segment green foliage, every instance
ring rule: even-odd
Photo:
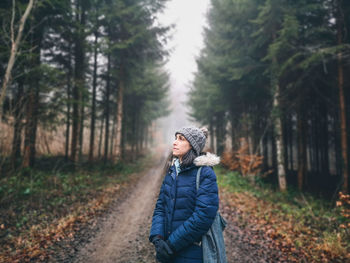
[[[224,168],[220,166],[216,167],[215,168],[215,172],[218,176],[217,177],[219,186],[228,187],[233,191],[231,192],[241,192],[250,191],[254,192],[247,178],[242,176],[237,172],[228,171]]]
[[[104,26],[104,46],[102,47],[103,53],[111,58],[111,72],[106,72],[111,75],[111,84],[113,88],[112,97],[111,101],[118,101],[117,90],[121,83],[125,86],[124,99],[123,105],[125,118],[123,122],[123,128],[126,134],[127,142],[134,146],[141,137],[141,135],[137,134],[140,130],[144,130],[151,124],[153,120],[168,114],[168,106],[167,97],[169,88],[168,81],[168,75],[162,69],[162,61],[167,52],[163,49],[161,41],[166,39],[167,28],[155,25],[156,13],[150,13],[150,10],[158,11],[162,9],[165,1],[131,1],[120,0],[114,1],[110,4],[103,7],[103,11],[106,16],[102,23]],[[113,108],[117,108],[116,104]]]
[[[242,176],[238,173],[229,171],[222,167],[219,167],[215,169],[218,179],[218,185],[227,188],[231,192],[248,192],[255,196],[264,200],[270,202],[279,206],[280,210],[276,211],[277,213],[288,214],[292,215],[294,217],[316,225],[319,223],[322,227],[326,227],[330,219],[336,217],[339,222],[344,219],[335,211],[337,210],[332,203],[324,199],[318,198],[310,194],[305,194],[292,187],[288,191],[284,192],[277,191],[270,185],[257,178],[254,184],[248,179]],[[316,219],[318,221],[310,222]],[[331,226],[335,227],[336,225]]]
[[[314,0],[261,0],[212,0],[208,16],[208,26],[205,30],[205,45],[197,61],[198,69],[189,94],[190,99],[188,103],[191,108],[191,117],[196,121],[211,128],[215,133],[220,129],[216,123],[220,116],[224,116],[225,125],[231,133],[232,150],[239,149],[239,139],[245,137],[253,151],[264,150],[265,159],[264,168],[277,170],[275,158],[276,154],[272,141],[276,140],[276,128],[282,136],[283,149],[293,149],[280,152],[287,159],[292,159],[294,163],[299,162],[292,151],[304,148],[302,142],[294,139],[299,136],[305,137],[304,143],[309,150],[314,152],[313,157],[305,157],[305,162],[316,162],[309,169],[320,172],[316,166],[321,163],[321,170],[329,170],[328,158],[318,160],[323,155],[338,155],[339,150],[334,141],[340,140],[339,124],[333,125],[331,119],[338,120],[339,113],[338,66],[338,58],[341,54],[344,73],[349,67],[349,27],[350,8],[348,1],[340,1],[340,14],[337,8],[338,1]],[[338,21],[344,18],[344,25],[340,32],[337,27]],[[337,174],[341,169],[341,160],[336,160]],[[281,120],[281,124],[274,128],[276,116]],[[346,105],[349,105],[349,94],[345,92]],[[341,43],[337,40],[338,32],[342,33]],[[344,76],[344,87],[348,85],[348,78]],[[215,134],[216,138],[226,136],[221,134]],[[311,139],[305,134],[313,134]],[[298,120],[304,124],[298,126]]]
[[[205,46],[198,60],[198,70],[190,96],[189,104],[192,109],[192,117],[206,125],[216,112],[229,112],[230,118],[240,121],[250,115],[253,125],[258,120],[269,118],[270,108],[274,86],[278,82],[283,83],[282,92],[285,92],[285,87],[291,87],[295,89],[306,81],[300,79],[295,76],[309,74],[321,65],[335,60],[335,56],[341,47],[335,46],[334,33],[329,22],[331,18],[331,10],[326,1],[281,1],[272,0],[260,1],[251,0],[247,1],[233,0],[217,1],[213,0],[211,9],[208,15],[209,27],[205,32]],[[300,99],[298,95],[289,98],[290,104]],[[317,73],[314,78],[320,78]],[[201,103],[207,98],[207,103]],[[343,45],[344,53],[347,48]],[[299,92],[300,96],[305,95]],[[253,114],[257,118],[252,118]],[[329,40],[333,37],[333,41]]]
[[[236,121],[240,122],[244,119],[249,122],[255,118],[259,119],[260,115],[269,109],[264,106],[268,103],[269,94],[265,87],[266,79],[262,73],[264,69],[259,59],[263,56],[260,46],[255,49],[254,46],[257,42],[252,36],[255,28],[255,24],[251,22],[257,16],[259,9],[259,1],[252,0],[246,1],[235,1],[212,1],[212,7],[208,15],[209,27],[205,32],[205,46],[197,62],[198,66],[198,72],[194,81],[190,96],[189,104],[192,109],[192,117],[203,124],[207,124],[216,119],[216,114],[227,115],[231,121],[235,120],[234,126],[240,126]],[[260,105],[260,112],[255,117],[249,113]],[[238,137],[240,133],[236,133]]]
[[[79,169],[74,171],[68,166],[55,167],[54,163],[44,168],[26,169],[25,176],[20,176],[23,172],[23,170],[12,176],[1,178],[0,183],[1,186],[0,191],[0,212],[6,214],[6,211],[17,210],[15,219],[11,213],[1,219],[9,228],[14,224],[22,225],[30,219],[31,223],[36,220],[33,216],[34,212],[52,217],[57,213],[64,215],[70,211],[70,207],[79,202],[88,202],[90,197],[107,188],[117,184],[121,184],[130,180],[130,175],[141,171],[149,166],[149,156],[137,160],[135,163],[124,163],[120,162],[117,164],[110,163],[106,164],[102,163],[84,164]],[[41,160],[46,162],[49,160]],[[54,208],[54,212],[50,210]]]

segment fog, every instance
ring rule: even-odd
[[[170,88],[169,109],[172,111],[170,115],[157,121],[157,129],[161,129],[162,138],[162,142],[169,144],[173,141],[174,133],[178,128],[189,125],[198,125],[190,120],[188,115],[189,109],[186,104],[187,94],[190,88],[196,69],[196,59],[203,45],[203,28],[206,24],[206,15],[209,5],[209,0],[193,0],[189,1],[183,0],[173,0],[168,2],[165,12],[159,16],[159,23],[166,25],[174,24],[175,28],[172,32],[172,37],[166,48],[171,50],[170,56],[166,65],[166,69],[169,73],[170,77]]]

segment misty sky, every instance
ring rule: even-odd
[[[203,35],[202,37],[203,28],[206,24],[206,13],[209,7],[209,0],[172,0],[168,2],[165,12],[159,16],[159,23],[167,25],[174,23],[176,28],[173,31],[174,33],[168,47],[173,50],[169,58],[166,68],[170,74],[171,90],[171,108],[173,111],[171,115],[160,121],[161,125],[165,127],[164,134],[165,141],[172,141],[174,136],[174,131],[179,128],[191,124],[187,119],[186,113],[188,110],[184,104],[186,100],[186,93],[189,89],[190,84],[193,79],[193,74],[196,70],[196,65],[195,58],[198,57],[200,49],[203,47]]]

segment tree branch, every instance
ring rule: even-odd
[[[20,20],[19,25],[18,33],[17,34],[16,39],[14,39],[14,21],[15,13],[14,15],[15,10],[14,6],[15,4],[15,0],[13,0],[13,7],[11,23],[11,41],[12,43],[11,48],[11,52],[6,71],[3,81],[0,98],[0,122],[2,122],[3,104],[4,99],[6,92],[7,86],[10,84],[11,76],[12,69],[14,65],[18,49],[21,39],[26,21],[33,7],[34,3],[35,0],[29,0],[29,2],[23,15]]]

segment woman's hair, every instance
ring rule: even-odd
[[[180,165],[180,166],[182,169],[186,167],[191,165],[196,157],[198,157],[195,153],[193,149],[192,148],[182,157],[182,161]],[[166,160],[163,170],[163,174],[167,173],[172,164],[172,161],[174,157],[172,153],[173,152],[170,152]],[[207,154],[205,152],[201,152],[199,156]]]
[[[171,166],[173,157],[172,152],[169,152],[169,154],[167,158],[166,159],[163,169],[163,174],[167,173],[169,169]]]
[[[180,167],[183,168],[184,168],[192,164],[194,160],[197,156],[195,153],[194,149],[192,148],[182,157],[182,161]]]

